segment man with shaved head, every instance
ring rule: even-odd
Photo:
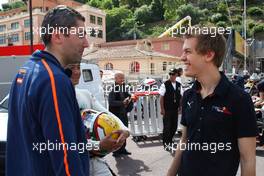
[[[127,113],[133,104],[131,100],[131,96],[126,90],[125,84],[124,83],[125,77],[123,73],[119,72],[115,74],[115,83],[113,87],[111,92],[109,94],[109,111],[111,112],[118,117],[122,121],[124,125],[128,127],[128,120]],[[132,154],[125,149],[126,145],[126,143],[124,143],[124,145],[118,150],[112,153],[115,158],[121,155],[130,155]]]

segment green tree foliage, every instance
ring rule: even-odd
[[[202,9],[201,12],[204,16],[208,16],[210,14],[209,10],[205,8],[206,9]]]
[[[120,6],[119,1],[120,0],[112,0],[113,6],[115,7],[119,7]]]
[[[129,29],[134,28],[134,25],[138,23],[135,18],[136,17],[131,17],[133,18],[127,18],[122,20],[121,23],[121,27],[124,29]]]
[[[212,15],[211,20],[213,23],[216,23],[220,21],[228,21],[228,17],[226,15],[219,13],[215,13],[217,14]]]
[[[193,24],[198,24],[201,20],[201,19],[203,16],[202,11],[197,7],[192,6],[194,5],[189,4],[187,5],[182,5],[178,8],[177,13],[178,19],[181,19],[189,15],[192,19],[192,24],[195,25]]]
[[[104,9],[112,9],[113,7],[113,5],[112,0],[104,0],[101,5],[101,8]]]
[[[138,2],[139,6],[146,5],[150,5],[152,2],[152,0],[138,0]]]
[[[19,8],[25,6],[24,2],[20,1],[16,1],[18,2],[11,3],[11,7],[12,9]]]
[[[206,9],[204,9],[200,11],[202,15],[201,20],[204,21],[208,21],[208,19],[210,15],[210,11],[209,10],[205,8]],[[201,22],[200,21],[200,23],[201,23]]]
[[[161,1],[162,0],[152,0],[152,2],[150,6],[150,8],[152,15],[151,14],[152,18],[152,21],[159,21],[164,19],[164,15],[165,9],[164,11],[163,5]]]
[[[236,18],[241,21],[242,21],[243,17],[240,15],[236,15]]]
[[[2,7],[4,11],[12,9],[11,8],[11,7],[9,3],[4,3],[6,4],[2,4]]]
[[[246,5],[249,5],[261,3],[263,0],[247,0],[246,3]],[[242,7],[244,4],[244,0],[236,0],[238,4],[239,3]]]
[[[165,10],[164,17],[166,19],[176,19],[177,17],[177,13],[176,9],[178,9],[178,7],[186,3],[186,0],[164,0],[163,2],[163,6]]]
[[[248,21],[248,27],[249,29],[253,29],[254,26],[255,28],[256,24],[254,21],[250,21],[249,23]]]
[[[130,9],[134,10],[135,8],[139,7],[139,5],[138,0],[120,0],[120,5],[125,6],[126,6]]]
[[[162,27],[160,26],[156,26],[152,28],[151,31],[151,36],[153,37],[157,37],[166,30]]]
[[[226,0],[228,1],[220,0],[83,0],[90,5],[104,10],[107,14],[106,19],[107,41],[113,41],[127,39],[139,38],[151,36],[157,36],[165,31],[165,27],[170,27],[175,24],[175,20],[178,21],[188,15],[192,17],[192,25],[198,24],[203,25],[209,25],[213,23],[218,26],[226,27],[231,26],[231,19],[229,19],[229,12],[231,12],[232,23],[234,29],[241,33],[243,21],[242,17],[244,0]],[[248,26],[247,31],[251,35],[262,30],[264,28],[259,24],[263,23],[264,7],[264,0],[251,0],[247,2],[247,24]],[[11,9],[11,5],[4,5],[5,9]]]
[[[234,25],[233,28],[234,30],[241,34],[242,34],[243,28],[241,25]]]
[[[122,33],[125,31],[123,27],[121,27],[122,22],[125,20],[133,17],[133,15],[132,11],[122,6],[123,7],[116,8],[110,9],[112,10],[107,10],[106,21],[107,30],[106,28],[107,41],[119,40],[117,39],[121,40]]]
[[[163,14],[164,16],[164,11],[163,6],[160,0],[153,0],[151,4],[149,6],[145,5],[141,6],[141,7],[136,9],[134,13],[136,20],[144,24],[147,23],[149,23],[159,21],[164,19]]]
[[[233,24],[237,25],[241,25],[241,20],[240,20],[236,18],[232,20]]]
[[[122,20],[126,19],[127,18],[131,18],[133,15],[132,11],[122,6],[123,7],[115,8],[111,9],[113,10],[108,10],[107,13],[106,20],[106,24],[108,29],[106,30],[110,31],[115,28],[118,27],[122,26],[121,25]]]
[[[254,16],[263,16],[264,14],[263,10],[261,8],[257,7],[251,7],[247,10],[249,15]]]
[[[195,6],[201,7],[199,8],[202,9],[206,8],[209,9],[210,12],[213,13],[217,12],[217,8],[219,3],[221,3],[217,0],[199,0]],[[225,1],[223,0],[219,0],[223,2]]]
[[[217,8],[217,12],[222,13],[228,13],[228,9],[227,11],[228,8],[226,4],[227,3],[222,2],[218,4]]]
[[[102,4],[102,2],[98,0],[91,0],[88,2],[88,6],[89,5],[93,7],[100,8]]]
[[[222,27],[226,28],[228,26],[226,22],[224,21],[219,21],[215,24],[219,27]]]
[[[262,23],[263,24],[259,24],[255,26],[254,26],[252,30],[253,34],[264,32],[264,24]]]
[[[23,7],[25,6],[24,2],[20,1],[16,1],[18,2],[8,3],[2,4],[3,11],[6,11],[12,9]]]
[[[141,22],[142,23],[148,23],[152,21],[152,16],[150,15],[152,15],[150,7],[146,5],[144,5],[142,6],[136,10],[134,14],[137,21]]]
[[[124,19],[122,22],[121,26],[123,30],[122,37],[122,38],[127,39],[138,39],[143,38],[144,34],[144,33],[139,29],[145,25],[139,25],[137,21],[136,22],[135,18],[130,18],[128,19]]]

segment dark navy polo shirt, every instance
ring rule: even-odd
[[[200,92],[201,86],[197,80],[191,89],[187,90],[183,95],[182,116],[181,124],[187,127],[187,139],[188,141],[186,146],[181,146],[186,150],[183,152],[180,169],[180,175],[187,176],[235,176],[239,166],[240,156],[238,146],[238,138],[247,137],[255,137],[257,129],[253,104],[249,95],[240,88],[229,82],[225,75],[221,73],[221,77],[220,81],[212,94],[202,99]]]

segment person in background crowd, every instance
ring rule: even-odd
[[[92,94],[86,89],[81,89],[75,88],[76,96],[77,100],[80,110],[81,111],[85,109],[90,109],[95,110],[99,112],[105,112],[113,117],[120,125],[122,130],[116,131],[120,134],[119,139],[116,140],[112,139],[110,135],[106,137],[102,140],[100,141],[96,141],[90,140],[90,141],[93,145],[91,146],[99,146],[100,150],[107,151],[109,152],[114,151],[121,147],[125,141],[126,138],[129,137],[129,131],[127,127],[120,121],[120,119],[110,112],[100,104]],[[115,175],[110,168],[103,157],[90,153],[90,175],[93,176],[110,176]],[[80,63],[73,63],[75,64],[70,64],[66,67],[71,70],[71,80],[74,86],[76,86],[79,82],[79,81],[81,74],[80,67]]]
[[[257,85],[258,93],[259,95],[254,102],[254,106],[257,108],[262,108],[264,104],[264,80],[262,81],[260,81]]]
[[[244,82],[244,77],[237,74],[235,74],[234,76],[233,74],[232,81],[233,83],[243,90],[244,90],[245,86],[244,88],[245,80]]]
[[[127,113],[131,111],[133,107],[133,102],[131,101],[131,97],[129,93],[127,91],[124,82],[125,78],[123,73],[116,73],[115,76],[115,82],[114,86],[112,90],[109,94],[109,111],[116,115],[123,123],[124,125],[128,127],[128,120]],[[118,150],[113,152],[113,156],[116,157],[118,157],[122,155],[131,155],[131,152],[128,152],[126,149],[126,141],[123,146]]]
[[[169,151],[172,149],[171,147],[173,143],[173,141],[172,141],[178,126],[178,109],[180,105],[181,95],[181,84],[175,80],[178,75],[178,70],[174,68],[169,71],[170,78],[165,83],[161,85],[159,92],[160,96],[161,115],[163,115],[163,145],[165,150]]]
[[[103,74],[103,70],[100,70],[100,77],[102,80]]]
[[[253,98],[255,100],[253,100],[255,108],[256,116],[257,120],[259,123],[263,123],[264,104],[264,80],[260,81],[257,85],[257,88],[259,93],[259,97],[255,97],[255,99]],[[259,142],[260,147],[261,146],[264,145],[264,131],[263,127],[260,127],[259,130],[259,134],[260,134],[258,138]]]
[[[176,78],[176,81],[180,83],[181,85],[182,83],[182,77],[181,77],[183,74],[183,69],[182,68],[178,68],[177,70],[177,74],[178,74]]]

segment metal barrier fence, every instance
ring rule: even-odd
[[[144,96],[140,96],[138,100],[135,104],[133,109],[129,114],[129,124],[130,132],[133,137],[140,136],[157,136],[162,133],[163,129],[163,123],[160,111],[159,95],[148,95]]]

